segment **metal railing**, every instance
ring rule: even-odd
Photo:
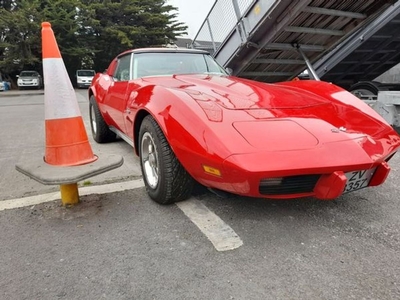
[[[224,42],[235,29],[238,26],[240,26],[240,21],[247,11],[256,0],[216,0],[213,6],[192,42],[191,47],[192,48],[207,50],[211,53],[216,53],[223,44]]]

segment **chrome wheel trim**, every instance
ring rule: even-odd
[[[91,105],[91,123],[94,134],[98,133],[97,132],[97,126],[95,114],[94,107],[94,105]]]
[[[144,132],[141,142],[141,160],[145,177],[147,182],[152,189],[154,189],[157,187],[159,180],[159,166],[158,155],[154,141],[152,137],[149,132]]]

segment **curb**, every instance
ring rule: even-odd
[[[0,98],[5,97],[12,97],[27,96],[44,95],[44,90],[41,90],[37,91],[31,91],[27,92],[19,91],[6,91],[0,92]]]

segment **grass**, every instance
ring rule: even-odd
[[[89,180],[87,180],[83,182],[83,186],[87,186],[92,185],[92,182]]]

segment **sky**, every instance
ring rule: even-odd
[[[178,8],[177,15],[178,13],[177,20],[183,22],[188,26],[187,33],[188,31],[188,37],[192,39],[194,38],[201,26],[214,3],[216,0],[168,0],[167,3],[173,6]]]

